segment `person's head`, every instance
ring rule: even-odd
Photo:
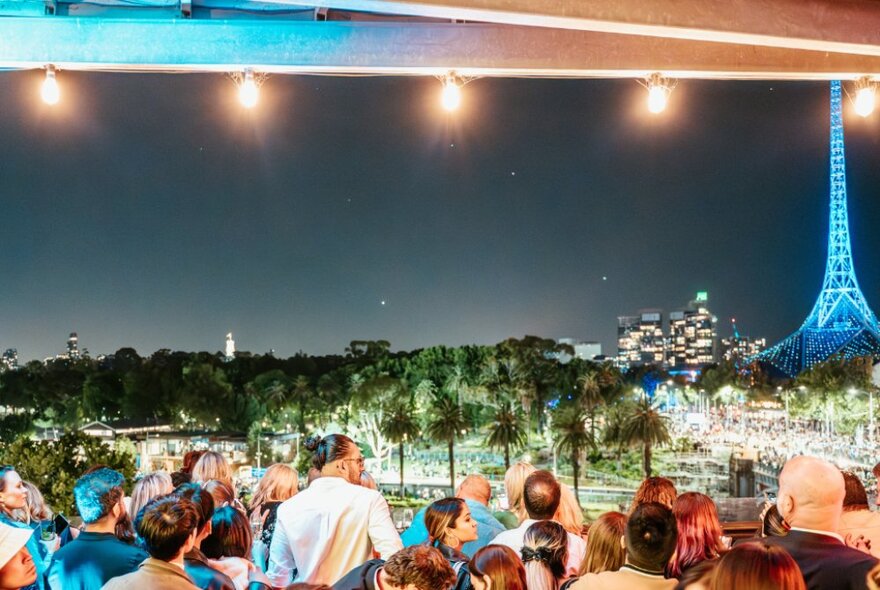
[[[470,510],[465,501],[459,498],[445,498],[432,503],[425,512],[425,524],[429,537],[429,544],[434,545],[441,543],[459,550],[463,544],[477,539],[477,523],[472,519]]]
[[[31,519],[35,521],[47,521],[53,519],[53,513],[51,509],[46,503],[44,497],[36,485],[28,481],[22,481],[27,491],[27,502],[26,509]]]
[[[162,471],[158,471],[146,475],[135,483],[131,496],[131,502],[130,509],[132,514],[136,514],[153,499],[170,494],[174,490],[170,475],[166,472]]]
[[[671,509],[677,496],[677,491],[672,481],[663,477],[649,477],[644,480],[635,493],[630,509],[630,515],[639,504],[653,502],[659,503]]]
[[[378,484],[370,473],[366,471],[362,471],[360,475],[359,481],[359,485],[369,489],[378,490]]]
[[[469,570],[474,590],[527,590],[526,572],[520,558],[510,547],[499,545],[487,545],[476,552],[469,563]]]
[[[230,506],[226,506],[216,510],[211,521],[212,532],[202,541],[201,550],[206,556],[213,559],[219,559],[225,557],[237,557],[249,559],[252,541],[252,534],[248,520],[242,511]]]
[[[115,525],[126,512],[123,487],[124,479],[123,474],[108,468],[104,468],[85,474],[78,479],[74,487],[74,498],[77,510],[86,525],[102,522]]]
[[[222,454],[212,451],[206,451],[199,457],[192,470],[192,482],[199,483],[203,483],[213,480],[218,480],[228,485],[230,489],[234,489],[231,469],[226,459]]]
[[[761,525],[757,536],[762,537],[777,536],[784,536],[788,534],[790,527],[780,515],[777,504],[770,502],[766,502],[760,516]]]
[[[710,590],[805,590],[806,588],[802,574],[796,562],[782,547],[769,544],[763,540],[739,544],[721,557],[716,566],[709,586]]]
[[[198,517],[197,528],[198,532],[197,541],[197,545],[200,545],[201,541],[211,533],[211,523],[215,510],[213,498],[209,492],[198,484],[190,483],[186,483],[174,489],[174,495],[185,498],[191,501],[196,509]]]
[[[297,472],[287,464],[276,463],[270,466],[258,483],[254,491],[249,507],[255,509],[268,502],[283,502],[295,495],[298,490],[298,479]]]
[[[197,509],[191,501],[183,497],[167,496],[155,499],[140,510],[135,519],[136,529],[145,549],[153,558],[165,561],[172,561],[180,558],[195,545],[197,533],[198,515]]]
[[[676,498],[672,511],[676,519],[677,535],[676,551],[669,563],[667,570],[670,577],[678,578],[684,570],[700,562],[718,557],[725,549],[722,539],[722,531],[714,501],[704,494],[696,492],[686,492]]]
[[[560,484],[560,502],[553,519],[561,524],[566,531],[579,536],[583,534],[583,529],[584,521],[583,512],[571,487],[566,485]]]
[[[447,560],[438,549],[422,544],[405,548],[392,555],[385,563],[382,570],[382,585],[388,590],[436,590],[450,587],[455,583],[457,576]]]
[[[675,518],[671,510],[664,505],[654,502],[639,504],[628,517],[625,535],[625,543],[628,563],[641,568],[653,571],[663,571],[675,550],[677,538],[677,532]]]
[[[487,506],[491,498],[491,487],[487,479],[481,475],[471,474],[466,477],[461,483],[456,491],[455,496],[462,499],[475,501]]]
[[[718,560],[708,560],[698,563],[684,571],[679,578],[679,584],[677,588],[684,590],[709,590],[713,574]]]
[[[214,501],[215,510],[222,507],[234,505],[235,499],[234,492],[231,487],[224,482],[217,480],[211,480],[203,484],[203,489],[211,495]]]
[[[191,482],[191,474],[180,471],[173,471],[170,475],[172,482],[173,487],[176,489],[182,485],[187,484]]]
[[[311,484],[314,480],[321,478],[321,470],[313,466],[309,468],[307,475],[307,486]]]
[[[860,479],[854,473],[847,471],[843,471],[842,474],[844,478],[845,493],[842,507],[844,512],[870,509],[868,502],[866,491]]]
[[[360,450],[353,440],[343,434],[332,434],[325,437],[316,436],[308,438],[305,444],[306,449],[313,452],[313,466],[320,471],[322,476],[331,476],[340,477],[352,484],[359,485],[361,473],[364,469],[364,458]]]
[[[837,531],[845,493],[843,476],[839,470],[829,462],[815,457],[805,456],[798,456],[787,461],[780,474],[777,504],[780,514],[790,526],[815,530]]]
[[[561,501],[561,493],[560,486],[553,474],[545,470],[539,470],[534,472],[526,478],[523,496],[523,502],[529,518],[537,520],[548,520],[554,517]]]
[[[35,582],[37,574],[35,565],[26,545],[33,533],[32,529],[15,527],[0,522],[0,590],[15,590],[29,586]]]
[[[520,522],[524,521],[528,516],[523,501],[525,482],[528,476],[535,472],[536,468],[530,464],[525,462],[518,462],[509,467],[505,475],[504,483],[509,509],[517,517]]]
[[[587,549],[581,565],[580,575],[588,573],[600,573],[606,571],[617,571],[624,565],[626,553],[621,539],[625,536],[626,520],[626,515],[619,512],[608,512],[603,514],[590,526],[587,537]]]
[[[181,472],[191,475],[196,464],[203,454],[205,454],[205,451],[196,450],[192,450],[185,453],[182,463]]]
[[[567,557],[567,531],[558,523],[546,519],[533,524],[526,530],[521,551],[521,556],[526,573],[527,586],[529,590],[556,590],[560,580],[564,577]]]
[[[24,509],[27,504],[27,490],[21,478],[13,466],[7,465],[0,467],[0,511],[11,517],[14,510]]]

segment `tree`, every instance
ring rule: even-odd
[[[445,442],[448,446],[450,473],[450,484],[454,494],[455,486],[455,470],[454,447],[455,440],[463,435],[468,425],[461,406],[456,399],[446,393],[439,393],[432,403],[429,421],[426,428],[426,434],[432,439],[439,442]]]
[[[578,482],[580,466],[580,460],[585,450],[595,448],[595,442],[586,427],[587,418],[583,409],[572,405],[561,407],[554,415],[552,426],[557,433],[557,439],[555,443],[555,450],[562,455],[568,454],[572,462],[575,495],[580,505]]]
[[[659,446],[672,442],[668,431],[666,418],[660,415],[647,398],[643,397],[636,405],[631,413],[625,420],[622,426],[621,435],[622,442],[630,446],[641,446],[643,450],[643,466],[646,479],[651,476],[652,447]]]
[[[510,467],[510,448],[519,449],[526,445],[527,437],[526,431],[527,427],[524,419],[521,414],[517,412],[512,404],[508,402],[498,406],[495,411],[489,426],[489,433],[485,443],[492,448],[502,448],[504,452],[505,471]]]
[[[405,462],[404,453],[404,443],[408,441],[415,441],[420,434],[420,426],[415,414],[414,404],[409,400],[394,402],[385,413],[381,428],[385,437],[399,446],[400,497],[404,498],[404,466]]]

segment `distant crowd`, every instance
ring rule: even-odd
[[[509,509],[499,513],[489,510],[492,491],[487,479],[475,474],[464,479],[453,497],[437,500],[416,514],[410,527],[401,533],[395,528],[388,504],[364,470],[364,458],[358,446],[347,436],[336,434],[307,441],[314,460],[306,488],[300,492],[296,471],[284,464],[270,466],[246,506],[236,495],[229,465],[222,455],[212,452],[189,452],[180,472],[153,472],[136,481],[131,496],[125,496],[123,475],[96,465],[78,479],[73,492],[83,527],[74,527],[48,509],[39,490],[21,479],[13,466],[0,467],[0,589],[105,590],[557,590],[857,590],[880,590],[880,512],[872,510],[860,478],[817,457],[801,456],[788,460],[781,471],[778,502],[766,506],[755,536],[734,542],[723,534],[713,499],[696,491],[679,494],[670,480],[653,476],[642,483],[627,514],[609,511],[587,526],[573,492],[550,473],[521,462],[509,467],[504,480]]]

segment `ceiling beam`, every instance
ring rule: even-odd
[[[347,10],[410,15],[517,25],[568,29],[749,45],[871,55],[880,55],[880,2],[873,0],[539,0],[266,0],[277,4],[319,6]]]
[[[641,77],[657,70],[677,78],[746,79],[853,79],[864,74],[880,76],[880,58],[860,55],[849,55],[565,30],[485,24],[387,23],[361,23],[246,20],[164,20],[51,17],[0,18],[0,68],[36,68],[52,62],[63,69],[226,71],[250,67],[269,72],[398,75],[435,75],[452,69],[469,76]]]

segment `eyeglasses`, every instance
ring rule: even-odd
[[[353,458],[342,459],[341,462],[346,463],[344,462],[356,461],[359,467],[364,467],[365,463],[365,459],[362,455],[361,457]]]

